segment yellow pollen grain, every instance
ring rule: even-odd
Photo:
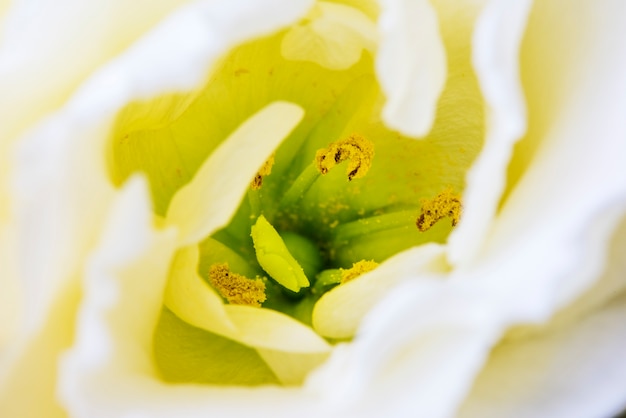
[[[416,224],[417,227],[422,233],[428,230],[441,219],[447,217],[451,217],[452,226],[456,226],[459,222],[462,210],[461,197],[459,194],[455,194],[451,188],[447,188],[432,199],[426,199],[422,200],[422,204],[421,213],[417,219]]]
[[[352,264],[354,265],[349,269],[341,269],[341,283],[343,284],[354,279],[363,274],[370,271],[374,270],[379,264],[371,260],[362,260]]]
[[[250,185],[251,189],[255,190],[259,190],[261,187],[263,182],[263,178],[271,174],[272,168],[275,162],[275,156],[271,155],[265,162],[262,167],[258,171]]]
[[[315,157],[315,163],[317,168],[321,174],[325,174],[336,165],[346,160],[350,160],[346,173],[350,182],[353,178],[360,178],[365,176],[371,166],[374,155],[374,148],[373,143],[362,136],[357,134],[352,134],[348,137],[332,143],[327,148],[318,150]]]
[[[257,307],[261,307],[261,303],[266,300],[265,285],[261,279],[250,279],[244,276],[231,272],[227,263],[218,263],[211,266],[209,272],[209,283],[231,304],[245,305]]]

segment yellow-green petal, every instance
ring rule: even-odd
[[[229,339],[192,326],[179,318],[167,309],[163,309],[155,331],[154,340],[154,351],[155,361],[161,375],[165,381],[173,383],[184,383],[191,382],[203,384],[240,385],[252,386],[263,384],[280,383],[266,362],[255,349],[246,346]]]

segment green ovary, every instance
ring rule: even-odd
[[[452,228],[449,222],[442,221],[426,232],[419,232],[415,225],[423,198],[431,198],[447,188],[463,193],[465,173],[482,145],[482,103],[466,56],[463,62],[468,70],[464,80],[450,79],[439,104],[436,123],[429,136],[419,140],[407,138],[386,128],[380,118],[384,98],[376,82],[372,58],[366,51],[358,63],[344,71],[333,71],[313,63],[285,60],[280,53],[282,33],[235,48],[214,70],[203,88],[191,94],[164,97],[147,102],[130,104],[119,116],[110,143],[108,158],[110,174],[115,184],[120,185],[137,170],[149,177],[156,215],[164,216],[174,193],[189,181],[209,154],[246,119],[271,102],[281,100],[297,103],[306,111],[304,119],[276,151],[271,174],[263,178],[262,187],[244,199],[229,225],[215,233],[200,245],[199,274],[208,282],[208,270],[213,263],[228,262],[232,272],[252,278],[265,277],[267,299],[262,308],[280,310],[310,326],[313,306],[321,295],[337,285],[339,270],[362,260],[372,260],[378,263],[403,250],[429,242],[444,242]],[[155,357],[164,379],[172,381],[215,383],[226,373],[223,383],[251,385],[276,382],[276,378],[255,351],[235,342],[192,327],[164,308],[155,336]],[[281,199],[296,179],[311,165],[317,151],[352,134],[361,135],[373,143],[375,155],[370,169],[364,177],[346,180],[346,162],[315,180],[298,201],[281,207]],[[267,249],[279,241],[303,274],[285,278],[280,273],[285,259],[270,261],[259,254],[259,246]],[[277,234],[270,239],[255,229],[258,214]],[[223,358],[239,358],[230,365],[212,366],[212,360],[225,353],[232,353]],[[213,344],[211,349],[202,350],[203,344]],[[456,112],[461,106],[464,112],[461,118]]]

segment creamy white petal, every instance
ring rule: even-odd
[[[180,249],[177,253],[173,262],[165,291],[164,304],[181,319],[193,326],[218,334],[228,336],[237,335],[238,331],[225,310],[222,298],[199,275],[197,271],[199,258],[199,251],[196,245]]]
[[[56,355],[72,341],[73,319],[78,301],[78,277],[81,262],[91,249],[101,220],[108,208],[113,191],[107,180],[98,143],[106,138],[106,120],[89,125],[76,115],[70,112],[48,122],[32,133],[23,144],[17,157],[11,208],[15,210],[12,238],[8,245],[14,250],[16,278],[19,282],[22,310],[18,331],[7,346],[0,380],[3,396],[0,400],[0,410],[11,410],[14,416],[29,416],[29,408],[43,408],[52,416],[61,413],[54,398],[53,388],[56,371]],[[38,404],[22,399],[27,394],[30,399],[39,399]],[[93,138],[93,142],[82,139]]]
[[[281,52],[284,57],[289,60],[312,61],[324,67],[335,70],[343,70],[349,68],[360,60],[363,50],[374,52],[377,46],[378,36],[376,25],[366,14],[355,8],[343,5],[320,1],[313,8],[304,22],[291,28],[285,35],[281,43]]]
[[[71,318],[77,305],[77,298],[65,300],[66,295],[75,295],[82,262],[94,244],[114,193],[104,166],[104,146],[115,113],[132,100],[144,99],[182,89],[190,89],[200,84],[219,55],[235,44],[254,36],[271,32],[302,15],[310,5],[310,1],[279,1],[249,2],[243,1],[226,3],[196,3],[174,14],[156,30],[101,70],[83,85],[66,106],[29,134],[22,147],[15,175],[15,212],[20,215],[17,234],[20,239],[20,276],[30,293],[25,310],[28,314],[27,325],[21,327],[23,334],[11,342],[2,373],[3,390],[18,390],[22,382],[32,381],[29,387],[31,397],[52,402],[57,353],[71,342]],[[281,13],[272,13],[267,19],[257,20],[255,14],[239,13],[242,3],[246,11],[280,9]],[[51,332],[39,333],[43,327]]]
[[[452,263],[458,265],[469,262],[476,254],[480,247],[479,243],[483,240],[495,215],[499,201],[506,184],[506,169],[510,160],[514,144],[524,133],[526,128],[526,111],[520,79],[519,53],[532,0],[522,0],[511,3],[505,0],[492,0],[486,6],[477,20],[473,40],[473,62],[487,108],[487,131],[484,145],[482,150],[466,178],[467,187],[463,197],[464,203],[463,220],[449,238],[449,256]]]
[[[9,207],[7,174],[12,166],[11,151],[19,136],[48,113],[61,107],[79,85],[100,66],[120,53],[171,11],[186,2],[182,0],[142,0],[133,2],[98,0],[94,1],[66,0],[56,1],[41,0],[37,1],[15,1],[9,9],[3,23],[2,45],[0,49],[0,89],[3,93],[0,98],[0,179],[0,221],[4,222],[4,210]]]
[[[379,0],[335,0],[335,2],[351,6],[360,10],[370,17],[374,19],[378,17],[380,10]]]
[[[473,271],[510,312],[522,317],[541,319],[574,300],[598,279],[602,270],[609,238],[621,216],[620,200],[626,198],[626,177],[622,156],[626,154],[626,126],[623,122],[623,110],[626,106],[626,55],[618,53],[626,48],[626,29],[615,16],[626,12],[626,4],[609,1],[579,4],[555,26],[547,24],[560,15],[562,2],[541,2],[532,12],[522,54],[522,74],[528,98],[529,122],[528,135],[519,143],[509,171],[510,189]],[[582,48],[568,48],[562,42],[573,42]]]
[[[137,373],[151,373],[153,369],[151,357],[153,331],[156,326],[162,302],[162,295],[172,258],[176,249],[176,229],[158,231],[152,226],[153,220],[147,184],[138,177],[129,181],[115,202],[105,226],[103,235],[86,268],[83,299],[79,310],[75,344],[62,364],[62,376],[61,397],[71,414],[80,413],[77,405],[72,402],[75,390],[63,392],[75,382],[76,374],[85,373],[100,366],[102,361],[110,357],[116,361],[110,372],[120,368]]]
[[[598,3],[578,7],[565,21],[562,13],[564,2],[544,3],[531,18],[522,56],[526,71],[532,70],[532,75],[524,79],[526,89],[538,93],[530,103],[530,131],[543,146],[537,150],[503,208],[488,242],[472,268],[457,270],[439,290],[428,290],[423,283],[406,284],[388,297],[366,320],[354,345],[337,350],[311,383],[336,395],[338,405],[362,405],[364,411],[375,411],[377,397],[393,397],[398,416],[451,416],[469,388],[472,381],[502,330],[515,321],[543,320],[585,290],[600,273],[608,239],[622,213],[610,203],[618,201],[624,190],[624,173],[618,162],[625,153],[625,129],[619,110],[625,108],[624,69],[623,27],[616,16],[623,15],[623,5],[605,2],[603,12],[595,11]],[[392,327],[393,311],[397,322],[409,323],[412,330],[404,334],[404,327]],[[419,351],[419,343],[425,344],[433,340],[432,351]],[[428,338],[426,330],[431,325],[441,338]],[[568,48],[572,41],[587,48]],[[606,17],[600,24],[596,12]],[[374,360],[363,367],[365,357]],[[554,51],[564,51],[566,60]],[[385,387],[375,385],[384,381]]]
[[[4,24],[8,11],[14,2],[10,0],[1,0],[0,3],[0,42],[2,42],[4,34]]]
[[[387,100],[382,111],[383,119],[387,126],[408,136],[417,137],[426,135],[434,123],[437,102],[446,82],[446,58],[444,46],[439,33],[438,17],[434,9],[427,0],[383,0],[381,6],[379,25],[381,39],[376,61],[376,70],[378,79]]]
[[[15,265],[17,260],[15,248],[12,244],[15,242],[14,233],[14,228],[0,230],[0,289],[3,289],[0,293],[0,364],[2,360],[3,348],[13,340],[18,331],[18,327],[22,310],[21,302],[22,296]]]
[[[294,408],[306,408],[303,416],[313,416],[315,396],[301,391],[268,387],[255,389],[218,387],[191,385],[169,385],[160,380],[154,369],[152,358],[152,335],[160,313],[163,288],[168,275],[169,264],[176,250],[177,238],[174,230],[158,231],[152,225],[152,216],[146,184],[136,179],[130,182],[118,200],[106,226],[106,233],[90,261],[86,273],[84,293],[79,313],[75,344],[65,355],[61,364],[60,396],[65,406],[73,417],[95,418],[137,416],[162,417],[178,416],[182,413],[189,417],[218,416],[240,416],[237,414],[284,417],[292,416]]]
[[[304,112],[300,106],[286,102],[275,102],[258,111],[240,126],[207,158],[192,180],[175,194],[167,212],[166,222],[179,228],[180,232],[180,240],[183,245],[195,244],[229,222],[240,203],[257,171],[302,119]]]
[[[78,0],[64,0],[58,1],[41,0],[33,2],[17,0],[6,18],[4,40],[0,54],[0,89],[3,93],[0,103],[3,127],[3,135],[12,138],[39,119],[46,113],[58,108],[86,78],[100,66],[121,52],[173,10],[186,2],[182,0],[142,0],[133,2],[100,0],[85,2]]]
[[[310,387],[323,392],[328,402],[340,413],[350,411],[350,416],[449,417],[470,386],[474,375],[483,363],[489,348],[500,334],[497,318],[480,293],[473,293],[470,288],[453,288],[438,280],[416,280],[401,284],[388,294],[387,298],[371,311],[359,331],[359,338],[351,344],[336,348],[329,361],[311,376],[307,383]]]
[[[330,346],[312,330],[290,317],[282,313],[268,309],[264,309],[240,305],[227,305],[225,308],[230,318],[241,333],[241,341],[251,346],[289,352],[312,353],[324,353],[330,351]]]
[[[461,410],[461,417],[565,417],[614,416],[626,407],[626,367],[620,359],[626,340],[626,257],[626,217],[621,223],[612,240],[606,271],[591,291],[587,292],[574,303],[557,314],[548,324],[514,328],[493,352],[485,368],[480,374]]]
[[[420,275],[433,275],[446,273],[447,265],[444,258],[445,248],[435,244],[429,244],[405,251],[387,260],[374,270],[346,283],[336,287],[322,296],[315,306],[312,319],[314,327],[318,333],[327,337],[339,339],[354,336],[363,318],[372,308],[384,298],[387,292],[403,280]]]
[[[192,325],[252,347],[283,352],[300,353],[328,353],[332,347],[308,327],[288,316],[272,310],[238,305],[224,305],[221,298],[197,273],[198,253],[196,247],[186,247],[178,252],[174,260],[165,292],[165,305],[180,318]]]
[[[475,417],[486,418],[497,417],[560,418],[615,417],[626,408],[626,366],[623,361],[623,348],[626,344],[626,301],[623,297],[603,310],[564,329],[548,327],[541,337],[498,346],[495,350],[486,367],[479,376],[475,386],[459,415],[464,418]]]

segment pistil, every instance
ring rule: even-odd
[[[261,205],[260,190],[262,186],[264,177],[265,177],[271,174],[272,168],[275,162],[275,157],[274,154],[267,159],[257,173],[251,183],[247,195],[250,207],[250,216],[251,220],[255,220],[261,213]]]
[[[294,292],[299,292],[301,288],[309,287],[310,284],[302,268],[289,251],[282,238],[270,223],[261,214],[252,228],[251,233],[258,262],[265,271],[277,282],[284,287]]]

